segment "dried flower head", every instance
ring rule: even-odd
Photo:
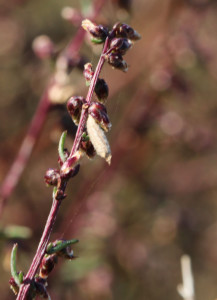
[[[58,170],[57,169],[49,168],[46,172],[44,178],[45,183],[49,186],[57,186],[58,182],[60,178],[60,174]]]
[[[103,43],[108,35],[108,29],[105,27],[101,25],[98,25],[94,23],[87,19],[86,19],[82,21],[82,26],[92,37],[92,42],[97,43]]]

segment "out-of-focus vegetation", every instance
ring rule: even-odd
[[[52,238],[77,238],[81,241],[75,247],[75,253],[79,258],[71,262],[59,263],[49,279],[49,289],[52,299],[81,299],[174,300],[181,299],[176,290],[177,284],[181,282],[180,257],[186,252],[192,259],[197,300],[213,300],[217,298],[217,108],[217,1],[195,0],[137,0],[129,1],[108,1],[96,22],[112,25],[118,20],[130,23],[143,37],[126,56],[130,66],[128,74],[104,66],[103,75],[111,89],[107,107],[113,126],[109,136],[113,154],[111,168],[99,158],[90,161],[84,160],[79,175],[70,182],[67,192],[68,196],[62,205]],[[1,98],[0,102],[1,162],[0,178],[3,179],[17,152],[52,69],[51,65],[36,58],[32,52],[31,43],[37,35],[48,34],[61,50],[73,36],[78,29],[62,19],[60,13],[62,8],[67,5],[80,9],[80,1],[67,0],[59,1],[8,0],[0,2],[0,53],[1,57],[0,80]],[[36,148],[15,191],[7,203],[1,221],[1,228],[14,224],[30,227],[33,232],[31,239],[19,241],[18,258],[18,269],[27,270],[37,247],[51,204],[51,190],[47,188],[42,180],[46,169],[57,165],[57,143],[62,130],[73,128],[63,104],[50,112]],[[0,248],[1,299],[15,299],[7,284],[10,277],[9,262],[10,251],[17,238],[1,239]],[[97,61],[99,52],[86,42],[80,51],[94,65]],[[81,72],[73,71],[75,93],[86,95],[86,90]],[[128,11],[118,6],[118,2],[127,3]]]

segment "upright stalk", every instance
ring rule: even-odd
[[[63,200],[56,200],[54,196],[50,212],[39,244],[38,248],[34,257],[32,263],[26,276],[25,277],[24,282],[20,287],[19,294],[18,292],[17,300],[25,300],[27,296],[31,283],[38,269],[46,250],[53,227],[61,204]],[[88,91],[87,98],[86,97],[87,104],[90,104],[91,102],[95,87],[104,63],[105,59],[104,55],[107,51],[109,47],[109,38],[107,38],[105,42],[103,50],[98,63]],[[76,135],[70,155],[72,157],[79,147],[81,139],[82,133],[83,133],[88,114],[87,109],[83,108]],[[67,182],[63,182],[62,187],[62,191],[64,192],[67,186]]]

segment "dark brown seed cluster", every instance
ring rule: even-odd
[[[47,253],[43,258],[39,268],[39,277],[44,278],[42,279],[47,279],[47,278],[49,274],[53,269],[55,265],[58,261],[58,258],[56,254],[47,255]]]
[[[106,57],[107,60],[110,65],[117,69],[119,69],[125,72],[127,72],[128,68],[127,64],[125,60],[123,60],[123,55],[125,55],[127,51],[131,48],[132,44],[132,41],[135,41],[141,38],[140,36],[133,28],[126,24],[122,23],[116,23],[113,27],[112,31],[110,33],[111,41],[110,45],[110,49],[107,54]]]
[[[139,40],[141,37],[139,33],[131,27],[128,25],[123,23],[117,22],[113,27],[113,29],[115,37],[118,37],[127,38],[131,40]]]

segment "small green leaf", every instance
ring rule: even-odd
[[[59,141],[58,150],[60,158],[61,158],[62,162],[65,162],[66,159],[64,150],[64,146],[67,133],[67,131],[64,131],[61,136]]]
[[[71,239],[73,240],[62,241],[58,241],[56,246],[51,247],[50,244],[46,251],[48,255],[49,254],[52,254],[58,252],[62,250],[68,246],[69,246],[78,242],[78,240],[76,239]]]
[[[91,38],[91,42],[95,43],[96,44],[100,44],[104,42],[104,40],[103,39]]]
[[[20,284],[24,283],[23,282],[23,277],[24,275],[22,271],[18,273],[20,274],[18,275]]]
[[[89,141],[90,140],[88,135],[85,131],[82,135],[82,139],[85,141]]]
[[[16,258],[18,245],[16,244],[15,243],[12,249],[11,256],[11,274],[15,281],[18,286],[20,286],[20,279],[16,269]]]

